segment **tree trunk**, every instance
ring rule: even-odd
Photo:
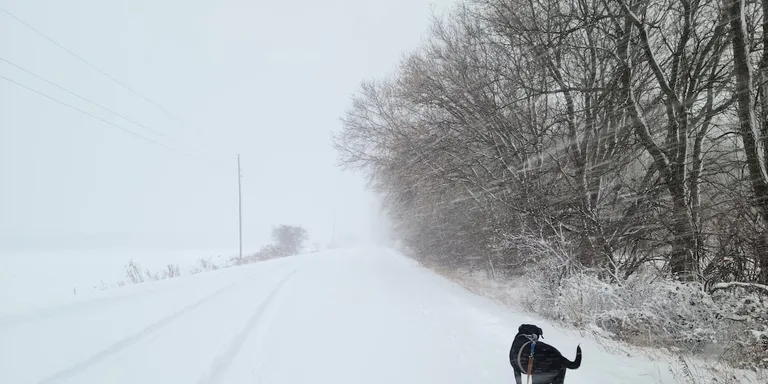
[[[632,88],[632,77],[633,65],[629,53],[633,25],[638,27],[646,57],[653,68],[660,86],[666,90],[667,106],[673,110],[682,110],[679,100],[666,82],[648,44],[648,38],[642,24],[629,6],[625,5],[625,16],[622,38],[618,41],[617,53],[623,65],[621,80],[626,100],[628,112],[632,119],[635,132],[645,150],[652,156],[655,166],[661,175],[672,199],[672,251],[668,258],[672,275],[682,280],[694,280],[698,278],[698,261],[695,254],[697,236],[692,220],[690,207],[687,202],[685,181],[685,165],[680,166],[681,158],[680,153],[685,153],[684,148],[678,148],[671,158],[654,140],[641,108]],[[669,122],[671,131],[675,131],[675,135],[669,135],[669,142],[683,146],[679,138],[685,139],[685,135],[677,131],[685,128],[679,126],[683,118],[676,118],[673,114]]]
[[[737,107],[740,131],[744,147],[746,162],[754,195],[753,204],[760,214],[764,224],[768,229],[768,178],[765,161],[761,152],[759,137],[754,107],[752,77],[747,36],[744,0],[723,0],[729,13],[731,29],[732,45],[734,58],[735,90],[737,97]],[[759,280],[763,283],[768,283],[768,251],[765,247],[766,242],[764,234],[762,241],[763,249],[758,250],[759,263],[760,267]],[[764,52],[760,70],[761,78],[765,79],[768,68],[768,57]],[[768,110],[762,110],[763,125],[768,124]],[[764,21],[768,4],[767,0],[762,1]],[[764,42],[768,37],[768,32],[764,28],[763,35]],[[761,100],[765,106],[766,95],[762,92]]]

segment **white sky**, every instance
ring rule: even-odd
[[[428,27],[433,3],[441,10],[451,0],[296,0],[287,2],[250,0],[187,1],[178,0],[0,0],[0,6],[172,113],[172,117],[106,77],[0,11],[0,57],[170,137],[172,141],[93,106],[0,60],[1,75],[169,146],[205,159],[202,163],[136,137],[0,78],[0,250],[23,247],[48,248],[134,247],[161,248],[237,248],[237,198],[236,153],[242,155],[244,234],[245,250],[254,250],[268,241],[272,224],[303,224],[315,241],[327,242],[331,236],[334,206],[337,212],[337,233],[368,237],[376,211],[372,197],[365,190],[361,175],[340,172],[329,139],[361,81],[393,71],[402,54],[416,47]]]

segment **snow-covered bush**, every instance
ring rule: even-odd
[[[551,317],[578,325],[594,324],[619,339],[632,342],[692,351],[698,351],[708,342],[715,342],[718,308],[701,287],[694,284],[679,284],[663,281],[652,282],[650,277],[636,276],[620,283],[609,283],[588,272],[580,272],[564,278],[560,286],[550,291],[542,291],[551,295],[549,308],[542,308]]]
[[[135,284],[139,283],[144,282],[144,278],[142,274],[141,269],[135,261],[131,259],[125,267],[127,277],[129,282]]]
[[[640,271],[626,279],[608,278],[597,271],[579,267],[575,260],[561,244],[530,238],[518,238],[516,244],[527,253],[525,271],[517,286],[522,304],[530,310],[546,317],[584,329],[598,329],[616,339],[634,344],[664,348],[681,353],[698,353],[718,356],[741,368],[768,368],[768,290],[751,290],[739,285],[707,291],[703,284],[674,281],[662,278],[653,270]]]
[[[175,264],[168,264],[165,269],[163,274],[163,278],[166,279],[177,277],[181,276],[179,266]]]
[[[692,384],[755,384],[768,382],[765,377],[765,372],[758,372],[741,370],[737,370],[730,366],[721,362],[708,361],[677,355],[674,363],[670,362],[668,369],[677,383]]]
[[[146,268],[142,273],[142,269],[137,262],[131,259],[125,267],[128,282],[135,284],[142,283],[146,281],[155,281],[163,279],[167,279],[181,276],[179,266],[175,264],[168,264],[162,272],[153,272]]]
[[[666,348],[671,351],[716,354],[742,368],[768,367],[768,300],[755,294],[717,292],[711,295],[704,290],[701,284],[663,280],[647,275],[635,275],[619,283],[606,282],[588,271],[582,271],[560,278],[560,270],[550,268],[527,273],[523,281],[525,289],[524,298],[528,308],[549,318],[580,327],[595,325],[615,338],[635,344]],[[552,283],[559,280],[558,286]]]
[[[238,266],[247,264],[255,262],[254,258],[253,257],[245,256],[241,258],[242,257],[236,256],[232,256],[225,264],[225,268],[227,267]]]
[[[190,273],[194,275],[203,272],[212,271],[216,270],[220,268],[217,264],[213,262],[211,257],[206,258],[202,258],[198,260],[200,266],[190,269]]]
[[[282,247],[278,245],[273,244],[269,244],[264,246],[258,251],[253,256],[255,260],[269,260],[275,258],[288,256],[289,253]]]
[[[721,310],[721,324],[728,324],[718,331],[722,339],[729,339],[733,341],[732,347],[725,350],[723,355],[730,360],[736,361],[741,368],[753,368],[757,367],[768,368],[768,290],[751,290],[744,286],[734,285],[723,285],[715,288],[711,295]]]

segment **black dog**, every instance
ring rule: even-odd
[[[509,356],[510,362],[514,370],[516,384],[523,384],[522,375],[527,375],[527,371],[531,352],[531,343],[535,343],[533,353],[534,357],[531,377],[533,384],[563,384],[567,369],[576,369],[580,367],[582,355],[581,347],[577,346],[576,358],[573,362],[569,361],[554,347],[538,340],[543,337],[543,332],[540,327],[530,324],[522,324],[519,328],[511,347]]]

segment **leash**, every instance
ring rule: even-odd
[[[538,338],[536,335],[522,335],[530,340],[522,345],[518,353],[517,360],[518,367],[522,370],[523,368],[521,362],[522,353],[526,345],[530,345],[530,356],[528,364],[528,369],[526,370],[527,378],[527,384],[530,384],[532,374],[532,370],[534,357],[535,345]]]
[[[536,342],[531,340],[530,345],[530,357],[528,365],[527,374],[527,384],[530,384],[531,377],[534,358],[534,350]]]

